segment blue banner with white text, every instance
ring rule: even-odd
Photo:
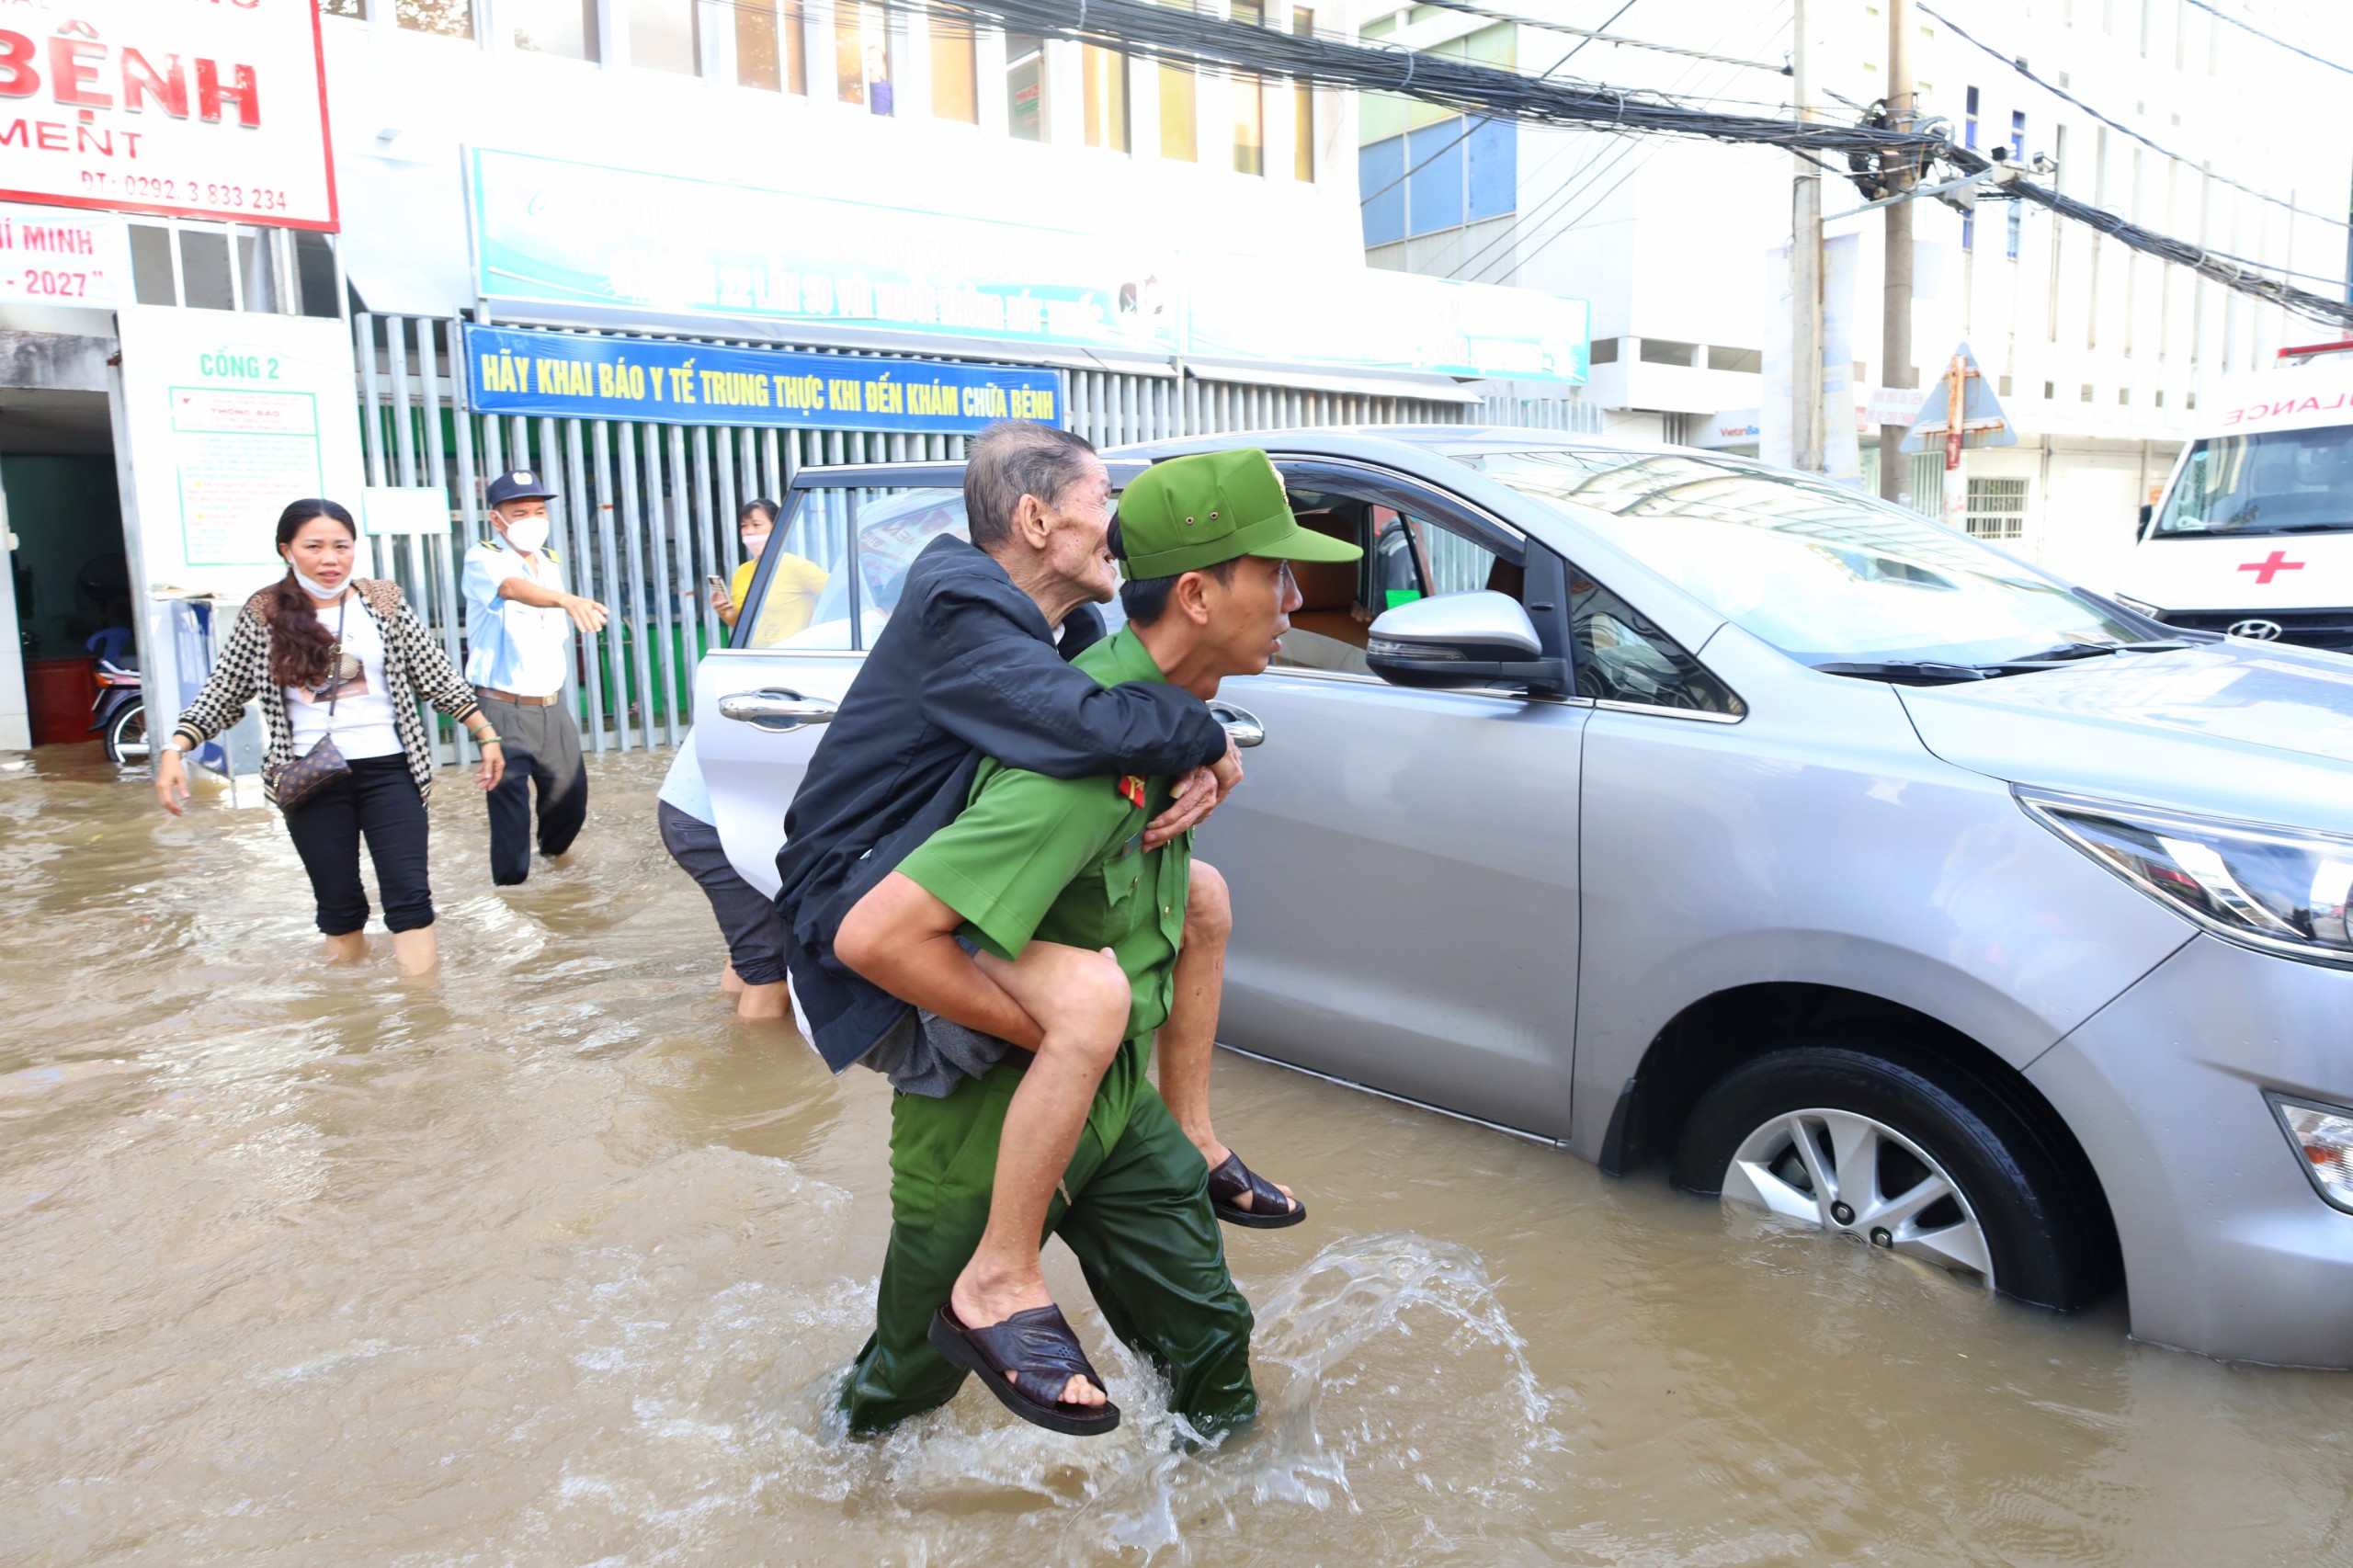
[[[1063,419],[1058,377],[1054,371],[936,361],[727,347],[703,344],[467,325],[463,336],[471,406],[476,413],[686,424],[923,433],[972,433],[1006,417],[1059,426]]]

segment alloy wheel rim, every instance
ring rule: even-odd
[[[1967,1282],[1992,1290],[1996,1283],[1984,1231],[1959,1184],[1919,1145],[1895,1129],[1867,1116],[1839,1108],[1807,1108],[1779,1114],[1740,1141],[1721,1186],[1722,1202],[1757,1209],[1904,1255],[1949,1271]]]

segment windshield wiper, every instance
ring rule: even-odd
[[[2019,658],[1969,664],[1925,660],[1903,660],[1824,663],[1812,666],[1824,673],[1853,677],[1885,680],[1898,684],[1934,685],[1995,678],[2008,674],[2062,666],[2086,658],[2126,653],[2175,651],[2194,646],[2183,639],[2106,643],[2072,642]]]
[[[1940,662],[1898,660],[1868,662],[1833,662],[1815,665],[1812,667],[1821,672],[1844,676],[1884,680],[1898,684],[1932,685],[1989,679],[1988,667]]]
[[[2173,651],[2192,646],[2187,640],[2166,639],[2147,641],[2090,643],[2073,642],[2011,659],[1991,661],[1975,667],[1987,670],[2031,669],[2048,667],[2088,658],[2117,653]]]

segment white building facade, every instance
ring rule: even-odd
[[[1919,108],[1965,145],[2056,160],[2056,188],[2147,228],[2243,257],[2327,298],[2345,299],[2353,140],[2334,116],[2345,79],[2181,0],[1939,0],[1940,10],[1992,51],[1978,49],[1923,8],[1912,53]],[[2223,374],[2268,368],[2281,347],[2351,335],[2239,295],[2031,207],[1984,200],[1971,216],[1927,199],[1915,204],[1915,384],[1929,383],[1965,340],[1996,392],[2019,443],[1964,457],[1970,528],[2094,587],[2111,586],[2131,543],[2136,508],[2152,498],[2195,420],[2200,392]],[[1792,158],[1768,150],[1579,131],[1494,127],[1464,141],[1465,151],[1512,136],[1510,187],[1453,223],[1442,200],[1428,214],[1383,209],[1440,166],[1434,163],[1364,209],[1373,264],[1574,293],[1592,301],[1594,372],[1581,395],[1627,434],[1738,449],[1751,444],[1761,395],[1768,248],[1788,243]],[[1686,51],[1668,54],[1424,8],[1366,17],[1367,34],[1507,61],[1525,72],[1662,90],[1738,112],[1788,113],[1791,6],[1719,0],[1640,0],[1607,30]],[[1824,115],[1851,121],[1886,92],[1887,19],[1880,0],[1810,0],[1811,58]],[[1881,386],[1882,220],[1874,212],[1827,225],[1859,240],[1849,318],[1857,386]],[[1448,140],[1409,111],[1367,104],[1362,119],[1368,196],[1388,184],[1398,132],[1423,156]],[[2353,62],[2343,7],[2289,2],[2237,8],[2318,53]],[[1600,0],[1560,0],[1546,19],[1596,31],[1620,9]],[[1915,464],[1915,506],[1938,511],[1941,462]],[[1852,183],[1824,175],[1824,210],[1835,215],[1861,204]],[[2029,81],[2012,59],[2116,125]]]

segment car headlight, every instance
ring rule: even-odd
[[[2309,961],[2353,967],[2353,929],[2348,929],[2348,900],[2353,900],[2353,838],[2320,832],[2208,818],[2155,808],[2110,802],[2019,787],[2013,791],[2029,814],[2141,890],[2215,934],[2260,950]]]
[[[2353,1211],[2353,1114],[2344,1109],[2294,1099],[2276,1093],[2266,1095],[2321,1198],[2339,1209]]]

